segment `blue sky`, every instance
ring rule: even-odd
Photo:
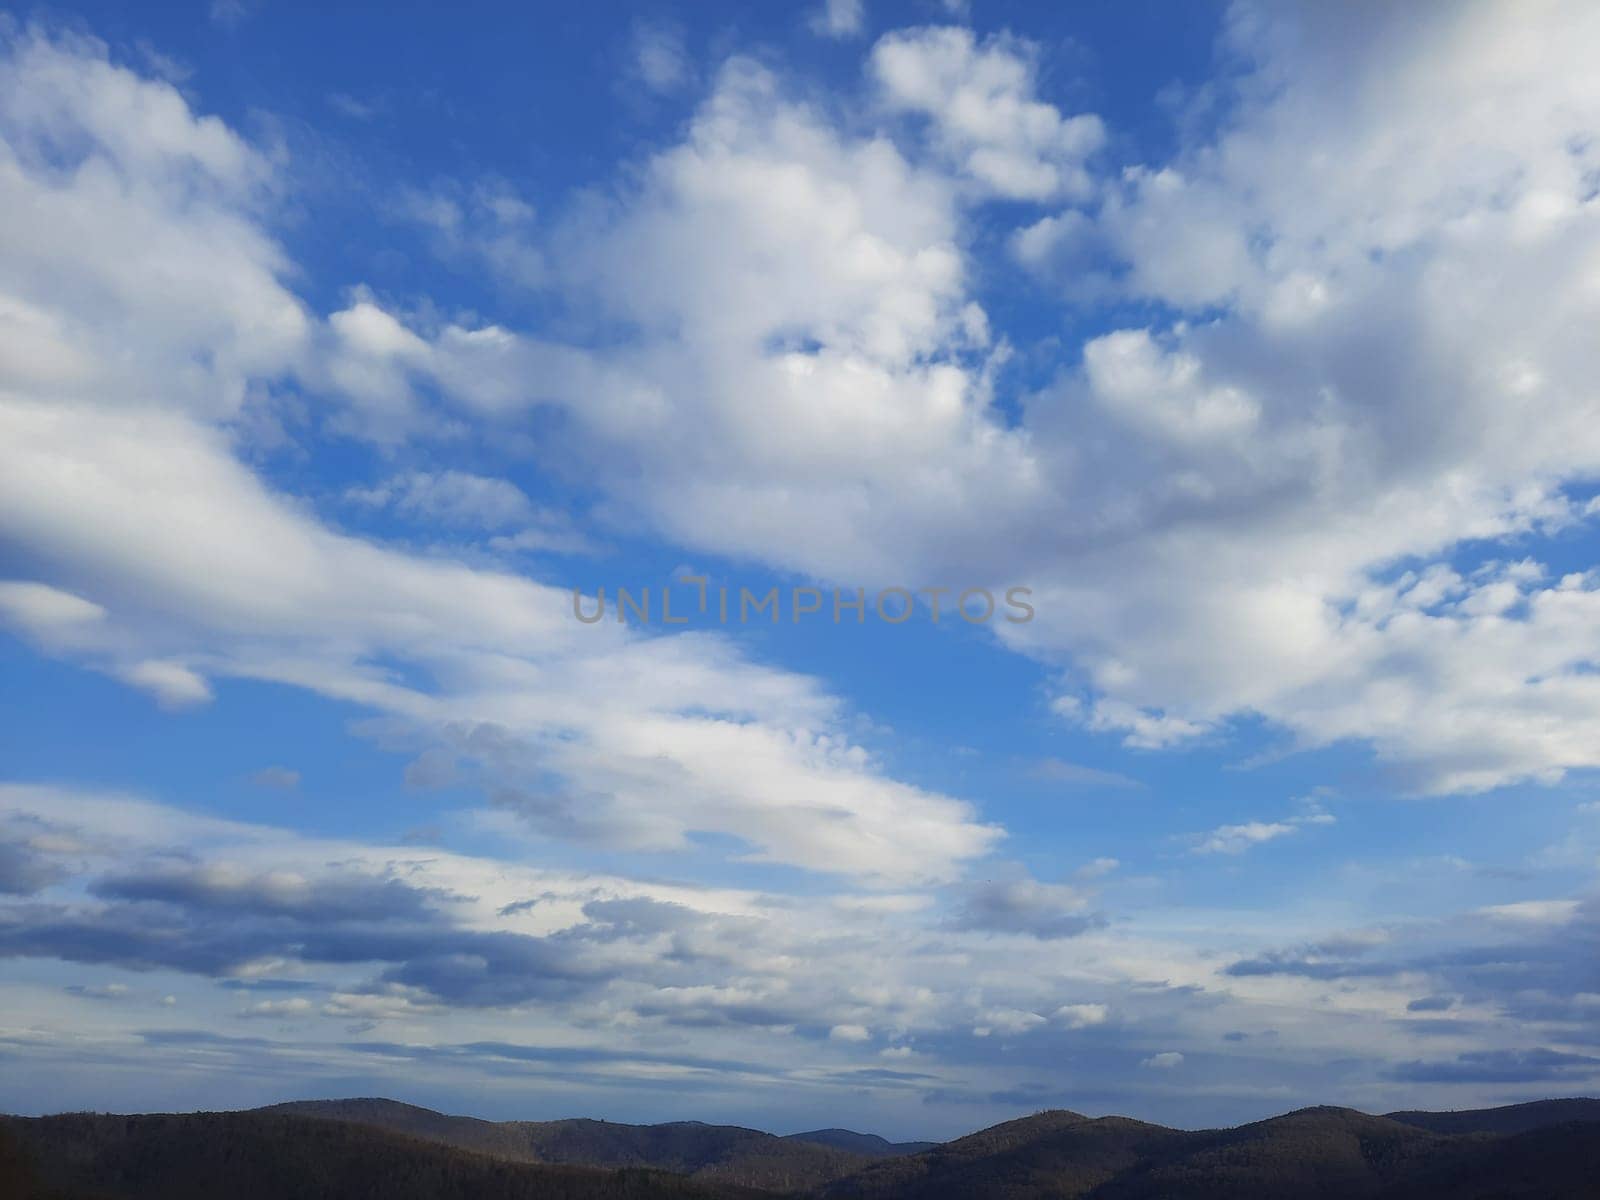
[[[1442,1108],[1596,1090],[1599,641],[1593,322],[1600,304],[1600,96],[1582,51],[1600,32],[1588,7],[1224,5],[1024,4],[324,7],[218,3],[36,7],[0,23],[0,1049],[2,1109],[226,1107],[315,1095],[380,1094],[484,1116],[737,1120],[783,1131],[833,1123],[938,1138],[1048,1105],[1201,1126],[1317,1103]],[[1028,588],[1031,621],[935,619],[926,595],[906,622],[831,620],[835,590]],[[687,579],[784,598],[778,623],[702,617]],[[615,621],[616,589],[670,591],[686,625]],[[573,592],[609,603],[598,625],[573,619]],[[791,616],[802,588],[822,594],[820,616]]]

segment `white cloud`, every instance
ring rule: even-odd
[[[1237,855],[1259,844],[1289,835],[1296,831],[1296,825],[1284,822],[1270,822],[1253,821],[1238,824],[1224,825],[1201,837],[1194,848],[1194,853],[1203,855],[1210,854]]]
[[[1075,871],[1076,877],[1083,880],[1091,880],[1103,877],[1117,870],[1121,864],[1116,858],[1103,857],[1096,859]]]
[[[1479,910],[1483,915],[1495,920],[1542,925],[1563,925],[1569,923],[1580,913],[1580,902],[1568,899],[1553,900],[1530,900],[1491,906]]]
[[[976,1037],[989,1037],[997,1034],[1002,1036],[1024,1034],[1046,1023],[1046,1019],[1035,1012],[1011,1008],[996,1008],[983,1011],[978,1016],[979,1024],[974,1027],[973,1032]]]
[[[1144,1059],[1139,1064],[1142,1068],[1162,1070],[1168,1070],[1181,1066],[1184,1060],[1184,1054],[1177,1052],[1161,1052]]]
[[[510,576],[402,554],[328,532],[268,493],[208,435],[183,419],[35,409],[16,403],[0,406],[7,470],[0,478],[4,525],[13,538],[71,551],[75,572],[92,575],[109,611],[129,614],[117,630],[132,648],[149,639],[188,643],[209,672],[297,684],[388,712],[418,739],[443,738],[495,780],[511,804],[553,830],[658,850],[679,846],[690,829],[718,829],[748,840],[754,854],[829,870],[849,866],[886,877],[949,876],[958,861],[983,853],[997,832],[975,822],[967,805],[877,776],[868,757],[835,731],[837,705],[808,680],[744,662],[727,641],[708,633],[641,641],[617,626],[581,626],[570,617],[571,593]],[[113,666],[114,672],[176,705],[210,695],[195,669],[170,660],[138,660]],[[434,693],[407,688],[367,661],[373,654],[395,654],[436,667],[449,686]],[[567,780],[565,795],[521,792],[519,778],[554,769]],[[79,463],[82,489],[62,485],[61,463]],[[184,532],[154,544],[140,534],[152,527]],[[132,439],[145,447],[137,458],[124,452]]]
[[[1052,1015],[1052,1019],[1070,1029],[1080,1029],[1102,1024],[1108,1019],[1109,1009],[1104,1004],[1070,1004],[1058,1008]]]
[[[529,520],[534,514],[533,506],[523,492],[509,481],[456,470],[438,472],[415,471],[393,477],[370,487],[351,488],[345,493],[348,499],[358,504],[375,508],[391,508],[399,514],[420,520],[448,525],[499,529]]]
[[[310,1001],[302,997],[293,997],[283,999],[259,1001],[248,1006],[237,1014],[242,1018],[261,1018],[280,1019],[310,1016],[314,1011],[314,1006]]]
[[[812,31],[820,36],[838,39],[857,37],[863,32],[865,24],[865,13],[864,0],[820,0],[808,23]]]
[[[23,581],[0,581],[0,612],[8,622],[41,639],[52,640],[71,637],[86,626],[95,626],[107,615],[102,607],[69,592],[40,583]]]
[[[68,988],[72,994],[93,999],[120,1000],[130,995],[130,989],[126,984],[118,983],[83,986]]]
[[[1290,835],[1307,826],[1325,826],[1335,824],[1338,818],[1324,809],[1316,794],[1298,800],[1300,813],[1277,821],[1255,821],[1220,826],[1206,834],[1195,836],[1192,853],[1200,855],[1218,854],[1238,855],[1260,844]]]
[[[914,113],[929,119],[935,144],[960,171],[996,195],[1011,199],[1042,200],[1085,197],[1092,187],[1084,162],[1106,139],[1100,118],[1086,113],[1068,117],[1036,97],[1035,48],[1010,37],[993,37],[979,43],[970,28],[940,27],[893,33],[882,38],[872,50],[872,70],[886,105],[893,111]]]
[[[212,698],[212,691],[205,679],[181,663],[157,660],[143,660],[119,668],[116,673],[126,682],[153,695],[163,707],[177,709],[208,703]]]
[[[244,0],[211,0],[208,10],[209,19],[213,24],[230,29],[242,24],[250,14],[252,5]]]
[[[393,219],[426,229],[434,254],[455,269],[490,272],[497,280],[521,288],[533,288],[549,282],[549,273],[535,210],[509,182],[489,175],[471,182],[440,180],[428,189],[406,187],[399,189],[389,208]],[[418,353],[411,366],[426,370],[428,355]],[[357,299],[372,300],[368,294],[357,291]]]
[[[639,23],[635,26],[632,46],[634,71],[640,81],[652,92],[669,93],[689,82],[691,68],[681,29],[671,25]]]
[[[328,105],[341,115],[356,121],[368,121],[379,115],[383,106],[378,101],[364,100],[347,93],[335,91],[327,96]]]

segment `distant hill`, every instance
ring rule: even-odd
[[[1091,1119],[1071,1112],[1048,1112],[998,1126],[911,1158],[880,1161],[823,1189],[825,1197],[867,1200],[1073,1200],[1454,1200],[1600,1198],[1600,1137],[1592,1125],[1562,1124],[1505,1137],[1480,1134],[1448,1135],[1346,1109],[1313,1108],[1228,1130],[1178,1131],[1117,1117]]]
[[[530,1162],[542,1161],[516,1122],[500,1123],[469,1117],[447,1115],[432,1110],[384,1098],[356,1098],[352,1099],[296,1101],[274,1105],[252,1111],[267,1114],[284,1114],[357,1123],[515,1161]]]
[[[1600,1122],[1600,1099],[1573,1098],[1543,1100],[1495,1108],[1439,1112],[1417,1111],[1402,1111],[1386,1114],[1388,1119],[1440,1133],[1460,1134],[1469,1133],[1513,1134],[1570,1122]]]
[[[940,1143],[933,1142],[905,1142],[895,1143],[874,1134],[865,1134],[842,1128],[831,1128],[786,1135],[786,1140],[803,1141],[827,1146],[872,1158],[897,1156],[920,1153],[932,1149]]]
[[[1180,1143],[1132,1168],[1094,1195],[1123,1200],[1148,1200],[1176,1196],[1201,1200],[1230,1200],[1242,1196],[1292,1196],[1300,1200],[1341,1200],[1388,1195],[1390,1188],[1457,1150],[1448,1140],[1420,1129],[1347,1109],[1325,1107],[1302,1110],[1233,1129],[1189,1135]],[[1407,1190],[1400,1194],[1411,1196],[1422,1194]]]
[[[1201,1136],[1119,1117],[1093,1118],[1058,1109],[992,1127],[912,1157],[882,1160],[824,1189],[825,1196],[866,1200],[930,1200],[937,1197],[1048,1197],[1084,1195],[1154,1155],[1166,1155]]]
[[[1041,1112],[913,1153],[873,1136],[833,1129],[781,1138],[754,1130],[689,1122],[636,1127],[603,1121],[493,1122],[450,1116],[384,1099],[302,1102],[249,1112],[143,1116],[73,1114],[42,1118],[0,1118],[0,1200],[613,1200],[770,1200],[777,1195],[814,1200],[1585,1200],[1600,1200],[1600,1101],[1555,1101],[1460,1113],[1398,1113],[1383,1118],[1341,1108],[1310,1108],[1231,1129],[1182,1131],[1121,1117],[1091,1117],[1063,1110]],[[851,1153],[818,1137],[865,1149]]]
[[[770,1194],[648,1170],[615,1171],[513,1162],[440,1145],[366,1125],[283,1114],[248,1112],[137,1116],[75,1114],[38,1118],[0,1118],[0,1196],[10,1200],[318,1200],[739,1200]]]
[[[333,1120],[352,1121],[516,1161],[621,1168],[650,1168],[678,1173],[696,1179],[783,1191],[804,1191],[850,1174],[871,1161],[867,1156],[829,1145],[738,1127],[689,1122],[633,1125],[597,1120],[573,1119],[544,1122],[493,1122],[450,1116],[386,1099],[291,1102],[260,1110]]]

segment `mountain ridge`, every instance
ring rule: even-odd
[[[456,1117],[382,1098],[287,1102],[256,1111],[291,1113],[310,1118],[354,1121],[430,1139],[456,1147],[532,1163],[665,1170],[694,1179],[784,1191],[801,1191],[852,1173],[873,1159],[835,1146],[779,1136],[759,1130],[684,1120],[642,1126],[582,1117],[538,1122],[521,1121],[487,1122],[476,1118]]]
[[[126,1115],[81,1113],[29,1118],[0,1116],[0,1195],[19,1200],[192,1200],[226,1194],[232,1200],[376,1200],[755,1200],[783,1196],[815,1200],[1542,1200],[1600,1197],[1600,1100],[1579,1098],[1452,1112],[1405,1110],[1379,1116],[1329,1105],[1305,1108],[1232,1128],[1183,1131],[1125,1117],[1046,1109],[911,1154],[877,1136],[833,1128],[786,1136],[689,1120],[640,1126],[584,1118],[544,1122],[492,1122],[371,1097],[291,1102],[242,1112]],[[881,1150],[878,1154],[848,1152],[818,1136]]]

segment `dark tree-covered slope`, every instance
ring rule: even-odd
[[[1600,1098],[1543,1099],[1527,1103],[1484,1109],[1436,1112],[1422,1111],[1401,1111],[1385,1114],[1389,1119],[1435,1132],[1452,1134],[1473,1133],[1511,1134],[1574,1122],[1600,1122]]]
[[[1568,1118],[1594,1115],[1594,1103],[1565,1101],[1462,1113],[1401,1113],[1404,1120],[1330,1107],[1306,1109],[1231,1129],[1180,1131],[1125,1118],[1050,1111],[1011,1121],[915,1154],[886,1153],[845,1130],[845,1141],[881,1151],[875,1158],[741,1128],[685,1122],[640,1127],[601,1121],[485,1122],[377,1099],[299,1103],[251,1112],[128,1117],[78,1114],[44,1118],[0,1118],[0,1200],[279,1200],[638,1200],[792,1196],[826,1200],[1600,1200],[1600,1121]]]
[[[358,1122],[519,1161],[608,1167],[645,1167],[674,1172],[700,1179],[782,1191],[804,1191],[848,1175],[870,1161],[867,1157],[834,1147],[739,1127],[687,1122],[639,1125],[584,1119],[537,1122],[490,1122],[451,1116],[386,1100],[295,1101],[263,1111]]]
[[[110,1200],[490,1200],[730,1200],[762,1194],[645,1169],[620,1171],[514,1162],[427,1142],[367,1125],[260,1112],[133,1116],[82,1114],[0,1120],[17,1158],[27,1160],[13,1169],[17,1200],[100,1197]]]

